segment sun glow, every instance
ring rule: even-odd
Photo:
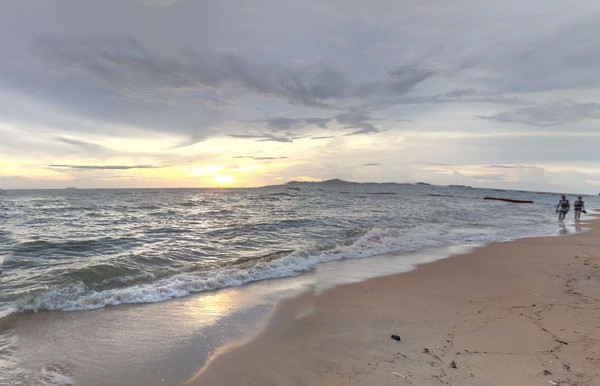
[[[236,178],[230,175],[216,175],[212,180],[213,183],[220,185],[229,185],[234,183]]]

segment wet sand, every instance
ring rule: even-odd
[[[308,293],[281,303],[264,331],[248,343],[225,347],[186,385],[441,385],[600,385],[600,220],[581,224],[592,229],[588,232],[560,237],[534,238],[485,246],[470,253],[424,265],[411,272],[336,287],[321,294]],[[400,341],[393,339],[391,335],[399,335]]]

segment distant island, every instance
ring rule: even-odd
[[[430,186],[431,184],[423,182],[411,183],[406,183],[386,182],[382,183],[372,182],[353,182],[337,179],[338,178],[320,181],[290,181],[283,185],[290,190],[300,190],[303,188],[308,188],[315,187],[320,190],[319,187],[335,188],[339,189],[339,193],[346,194],[350,193],[349,189],[352,187],[365,187],[366,191],[362,194],[377,195],[395,195],[398,193],[391,188],[401,186],[413,186],[417,185],[422,186]]]
[[[409,186],[445,186],[449,188],[476,189],[485,189],[491,191],[510,193],[512,192],[548,194],[557,194],[552,192],[532,191],[517,190],[511,189],[488,188],[480,187],[476,188],[469,185],[452,184],[446,185],[436,185],[424,182],[406,182],[402,183],[396,182],[385,182],[381,183],[377,182],[352,182],[336,178],[320,181],[299,181],[293,180],[281,185],[268,185],[271,186],[284,186],[292,190],[298,190],[303,187],[317,186],[328,186],[341,188],[355,186],[376,187]],[[379,193],[366,193],[369,194],[391,194],[387,192],[381,192]],[[433,195],[444,196],[448,196],[446,195],[432,194]],[[341,191],[341,193],[346,193],[345,191]]]
[[[416,185],[432,185],[424,182],[410,183],[406,183],[386,182],[382,183],[372,182],[364,182],[366,183],[358,182],[352,182],[339,179],[335,178],[337,179],[332,179],[320,181],[290,181],[285,184],[286,186],[303,185],[327,185],[331,186],[358,185]]]

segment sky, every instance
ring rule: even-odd
[[[0,176],[2,189],[46,188],[251,187],[285,183],[292,180],[317,181],[335,178],[357,182],[423,183],[586,194],[600,193],[600,2],[579,0],[481,0],[286,0],[0,0]]]

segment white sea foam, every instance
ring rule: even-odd
[[[339,245],[331,250],[309,255],[306,251],[296,251],[277,259],[266,261],[259,261],[248,267],[242,268],[227,268],[220,271],[204,272],[184,272],[152,282],[133,286],[95,291],[89,289],[85,283],[80,281],[67,286],[54,288],[35,296],[21,299],[18,304],[19,311],[30,311],[55,310],[70,311],[89,310],[122,304],[152,303],[185,296],[194,293],[238,286],[257,281],[268,279],[277,279],[296,276],[313,269],[319,264],[344,259],[358,259],[393,253],[405,253],[428,248],[457,245],[465,247],[491,241],[504,239],[496,234],[494,238],[484,234],[480,237],[472,237],[471,243],[465,244],[461,238],[443,228],[418,226],[412,229],[373,228],[349,245]],[[129,282],[124,278],[123,283]]]
[[[37,378],[35,384],[42,386],[71,386],[75,385],[75,381],[69,372],[64,366],[54,365],[47,365],[42,367],[37,375]]]
[[[45,292],[29,298],[25,298],[18,302],[18,308],[22,311],[30,310],[36,312],[44,310],[59,310],[66,311],[89,310],[120,304],[151,303],[185,296],[193,293],[214,290],[229,287],[234,287],[259,280],[280,278],[293,276],[313,268],[319,262],[330,261],[332,258],[295,258],[287,257],[276,261],[266,262],[260,262],[249,269],[230,269],[212,273],[207,276],[203,274],[182,273],[154,282],[123,288],[92,291],[82,282],[71,284],[66,287],[51,289]]]

